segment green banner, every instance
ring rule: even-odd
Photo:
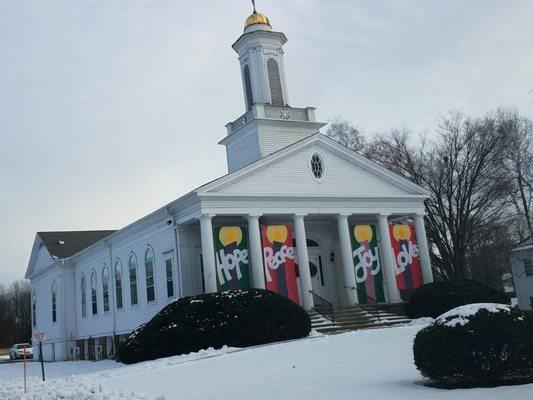
[[[352,253],[355,269],[358,298],[359,303],[365,304],[379,302],[385,302],[385,298],[383,286],[383,278],[377,242],[376,225],[356,225],[350,227],[350,233],[352,245]]]
[[[213,228],[217,277],[217,288],[219,292],[230,290],[239,289],[250,288],[249,257],[247,228],[239,226],[226,226],[222,227],[217,227]]]

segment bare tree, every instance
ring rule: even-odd
[[[326,134],[327,136],[336,141],[353,150],[363,153],[366,147],[366,141],[364,136],[359,129],[358,129],[349,121],[337,115],[331,122],[327,129]]]
[[[407,130],[393,130],[387,135],[378,136],[371,142],[367,153],[376,161],[386,167],[408,178],[429,190],[432,196],[425,203],[427,213],[426,224],[428,238],[432,245],[432,263],[437,273],[443,278],[463,278],[468,275],[467,262],[467,254],[474,246],[479,234],[495,221],[499,221],[504,217],[509,190],[509,182],[505,173],[501,168],[502,152],[505,140],[500,134],[494,115],[490,114],[483,118],[476,119],[466,117],[460,113],[454,113],[443,119],[439,127],[437,140],[429,142],[423,140],[417,145],[413,143],[412,135]]]
[[[498,120],[500,133],[506,140],[505,156],[503,162],[503,166],[509,175],[512,188],[510,200],[516,210],[519,219],[525,226],[527,235],[522,234],[521,240],[525,240],[527,236],[533,241],[533,218],[532,214],[533,192],[533,124],[531,120],[520,116],[515,110],[509,109],[500,109],[498,112]]]
[[[31,287],[28,281],[22,280],[12,283],[7,290],[0,287],[0,347],[4,346],[8,347],[17,342],[28,342],[31,336]]]

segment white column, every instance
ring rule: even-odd
[[[420,214],[417,214],[413,216],[415,223],[415,228],[417,240],[420,263],[421,263],[422,275],[423,282],[424,284],[433,282],[433,276],[430,257],[425,228],[424,215]]]
[[[396,303],[402,301],[397,287],[395,269],[394,256],[389,231],[389,227],[387,215],[381,214],[378,217],[378,230],[380,241],[380,256],[383,268],[384,277],[386,282],[386,286],[389,303]]]
[[[347,215],[338,215],[337,217],[339,237],[343,271],[343,286],[345,293],[345,298],[350,306],[357,304],[356,280],[352,254],[349,228]]]
[[[304,220],[304,215],[294,215],[294,227],[297,252],[300,278],[300,284],[302,295],[302,305],[307,311],[314,307],[313,298],[311,293],[312,285],[311,277],[309,267],[309,260]]]
[[[249,262],[251,263],[250,267],[252,272],[252,280],[254,288],[265,289],[265,280],[263,266],[263,261],[261,239],[261,235],[259,223],[259,215],[250,215],[246,218],[248,219],[248,224],[250,252]]]
[[[212,221],[212,215],[204,214],[200,218],[202,253],[205,287],[206,293],[213,293],[217,291],[216,272],[213,232]]]

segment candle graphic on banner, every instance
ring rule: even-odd
[[[247,235],[247,231],[245,227],[233,226],[228,227],[220,227],[214,228],[215,249],[215,253],[217,272],[217,285],[218,291],[230,290],[244,288],[250,288],[249,263],[248,258]]]
[[[358,298],[360,303],[377,302],[385,302],[383,286],[383,280],[377,242],[376,229],[374,225],[355,225],[350,229],[353,233],[351,239],[356,278]]]
[[[264,261],[264,266],[267,290],[274,291],[287,297],[299,305],[299,298],[296,280],[296,274],[294,258],[294,249],[292,243],[292,227],[289,225],[274,225],[268,226],[264,225],[261,230],[262,238]]]
[[[414,226],[407,224],[395,224],[390,227],[391,233],[392,245],[394,253],[395,263],[395,269],[398,289],[403,290],[409,290],[414,289],[422,285],[422,279],[420,265],[418,257],[418,248],[416,242]]]

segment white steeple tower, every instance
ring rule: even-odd
[[[283,45],[288,41],[284,33],[274,31],[267,16],[256,11],[254,0],[254,11],[246,20],[244,33],[232,46],[239,56],[246,110],[245,114],[235,121],[227,125],[228,136],[219,143],[226,146],[228,169],[230,173],[255,161],[317,132],[324,124],[315,121],[314,108],[293,108],[289,106],[288,94],[285,76]]]

